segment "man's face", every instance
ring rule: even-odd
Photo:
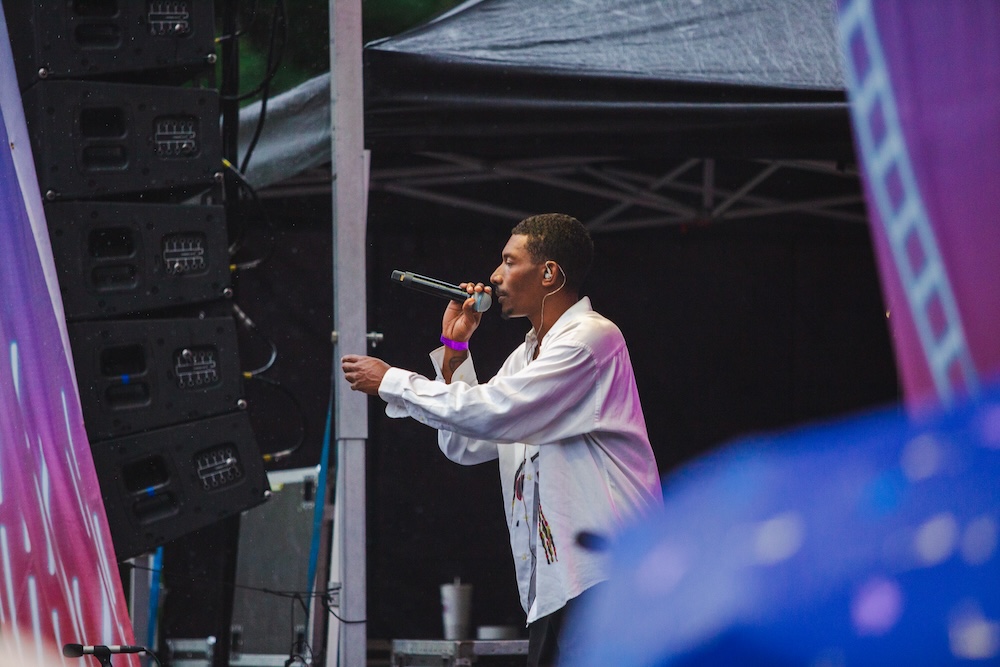
[[[524,235],[512,235],[503,249],[501,263],[491,276],[491,282],[494,286],[493,294],[498,300],[503,318],[507,319],[515,317],[530,317],[540,306],[541,300],[544,295],[542,291],[542,278],[545,263],[535,262],[526,248],[528,237]]]

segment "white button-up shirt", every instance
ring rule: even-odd
[[[607,578],[605,555],[579,547],[577,537],[582,531],[609,537],[632,518],[662,504],[659,475],[647,434],[627,346],[618,327],[594,311],[586,296],[564,313],[545,336],[535,358],[536,338],[532,330],[489,382],[479,385],[470,355],[454,373],[450,385],[441,380],[442,347],[430,354],[437,372],[437,381],[397,368],[388,369],[378,393],[387,403],[386,414],[391,417],[410,417],[439,430],[439,446],[449,459],[466,466],[497,459],[521,602],[530,623],[557,610],[586,589]]]

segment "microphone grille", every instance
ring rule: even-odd
[[[475,312],[484,312],[488,310],[492,304],[491,294],[484,292],[474,294],[475,301],[474,308]]]
[[[65,644],[62,649],[62,653],[64,657],[74,658],[83,657],[83,646],[80,644]]]

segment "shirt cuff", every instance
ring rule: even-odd
[[[385,414],[391,418],[405,418],[409,416],[409,412],[402,398],[403,391],[411,382],[410,378],[412,373],[401,368],[389,367],[379,387],[378,394],[386,403]]]
[[[383,377],[378,389],[378,396],[389,403],[397,402],[401,397],[406,385],[408,385],[411,372],[400,368],[390,367]]]
[[[478,382],[475,372],[471,351],[470,351],[464,360],[455,370],[452,375],[452,383],[456,381],[475,386]],[[441,346],[431,352],[429,356],[436,372],[436,380],[444,381],[442,370],[445,347]]]

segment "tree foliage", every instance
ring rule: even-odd
[[[275,95],[329,69],[329,0],[284,0],[287,37],[282,52],[281,64],[272,82],[270,93]],[[251,0],[237,3],[240,29],[243,34],[240,44],[240,89],[245,92],[255,89],[265,76],[275,8],[281,0]],[[363,38],[365,42],[397,34],[420,24],[458,4],[462,0],[362,0]],[[222,2],[217,2],[217,12],[221,14]]]

